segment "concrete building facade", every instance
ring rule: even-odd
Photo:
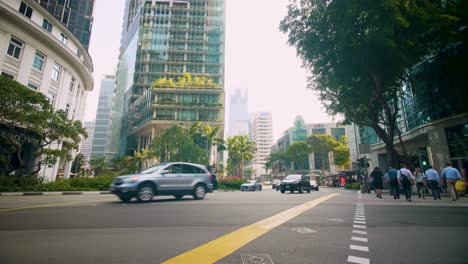
[[[187,0],[183,1],[127,0],[126,3],[116,84],[116,93],[113,110],[111,144],[115,145],[119,142],[119,156],[130,154],[135,150],[149,146],[152,139],[173,125],[180,124],[189,127],[197,120],[211,125],[223,127],[219,136],[224,135],[224,43],[225,11],[224,0]],[[182,77],[189,72],[193,78],[208,78],[213,85],[193,86],[189,87],[153,86],[154,82],[161,78],[176,80]],[[116,122],[120,115],[122,122]],[[116,137],[120,131],[120,140]]]
[[[0,4],[0,66],[1,74],[45,95],[50,101],[56,110],[61,109],[65,111],[69,119],[76,120],[83,120],[84,111],[87,93],[93,89],[93,67],[91,58],[85,46],[76,38],[72,32],[35,1],[31,0],[2,0]],[[71,162],[61,159],[52,167],[43,167],[39,174],[47,181],[54,181],[58,175],[67,178],[70,172]],[[61,143],[55,143],[51,148],[61,148]],[[73,151],[72,156],[76,155]]]
[[[272,112],[256,112],[250,114],[250,118],[249,127],[250,140],[255,143],[257,150],[255,154],[254,158],[251,163],[252,171],[253,171],[252,176],[254,178],[262,176],[266,173],[264,166],[271,151],[271,147],[273,143]]]

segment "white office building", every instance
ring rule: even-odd
[[[93,67],[91,58],[85,46],[59,21],[35,1],[31,0],[1,0],[0,5],[0,68],[1,74],[47,96],[55,109],[61,109],[65,111],[69,119],[78,120],[83,120],[84,110],[87,92],[92,91],[93,87]],[[72,162],[61,159],[52,167],[43,167],[39,174],[47,181],[54,181],[58,175],[68,179]],[[61,143],[57,143],[50,147],[61,149]],[[73,150],[72,157],[76,154]]]
[[[86,165],[88,164],[91,158],[92,154],[92,149],[95,131],[95,121],[85,121],[84,124],[84,128],[85,128],[88,135],[88,137],[87,138],[82,140],[80,147],[80,153],[84,156],[86,161]]]
[[[256,146],[257,150],[254,158],[251,165],[253,170],[252,177],[259,177],[262,175],[266,174],[264,166],[268,157],[271,152],[271,147],[273,143],[272,120],[272,116],[271,112],[256,112],[250,114],[249,131],[250,140],[254,142]]]

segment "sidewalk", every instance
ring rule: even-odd
[[[60,192],[4,192],[0,193],[0,196],[31,196],[50,195],[93,195],[108,194],[112,194],[108,191],[64,191]]]

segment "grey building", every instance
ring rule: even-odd
[[[248,135],[249,131],[249,124],[248,101],[248,97],[246,92],[244,96],[240,89],[236,89],[234,93],[230,95],[229,102],[228,128],[227,136],[244,135]]]
[[[93,18],[94,0],[34,0],[38,3],[43,7],[58,20],[68,28],[82,43],[88,50],[89,47],[90,37],[92,28]]]
[[[110,135],[109,131],[111,119],[111,111],[115,85],[115,75],[106,75],[104,79],[101,81],[101,85],[99,98],[96,116],[95,126],[94,137],[92,145],[92,157],[95,158],[104,157],[109,160],[113,158],[117,154],[110,149],[108,139]]]
[[[82,140],[80,147],[80,153],[84,156],[86,160],[87,165],[91,158],[92,148],[93,139],[95,128],[95,121],[85,121],[84,123],[84,127],[88,135],[88,137],[87,138]]]
[[[196,121],[200,121],[223,128],[220,137],[224,132],[224,33],[225,21],[224,0],[186,0],[182,1],[166,0],[126,0],[119,61],[117,73],[111,132],[113,145],[119,143],[119,154],[123,156],[141,148],[147,147],[153,138],[172,126],[181,123],[189,127]],[[177,80],[186,73],[190,73],[193,78],[207,78],[217,85],[184,87],[154,86],[155,81],[162,78]],[[117,121],[121,116],[121,122]]]

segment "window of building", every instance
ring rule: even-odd
[[[337,140],[340,140],[344,135],[345,137],[345,128],[331,128],[331,133],[333,137]]]
[[[52,71],[52,77],[51,75],[52,80],[57,81],[59,81],[61,71],[62,67],[60,65],[56,64],[54,64]]]
[[[175,94],[169,93],[162,93],[158,95],[158,102],[175,102]]]
[[[312,128],[312,133],[313,135],[322,134],[326,134],[326,129],[324,128],[314,128],[313,130]]]
[[[65,116],[68,117],[68,114],[70,109],[70,105],[68,104],[66,104],[65,111]]]
[[[20,14],[21,13],[25,16],[29,18],[31,18],[32,14],[33,11],[31,7],[27,5],[23,2],[21,2],[19,10]]]
[[[196,111],[192,110],[179,110],[178,115],[178,120],[187,121],[191,121],[196,120]]]
[[[60,36],[60,41],[65,45],[67,45],[68,41],[68,39],[62,32]]]
[[[47,97],[49,101],[50,104],[53,105],[54,105],[55,100],[56,96],[55,92],[53,92],[49,91],[47,95]]]
[[[76,81],[76,80],[73,76],[70,82],[69,91],[72,92],[73,92]]]
[[[15,77],[13,75],[3,72],[2,71],[1,75],[12,80],[14,80]]]
[[[209,111],[201,110],[199,113],[199,120],[204,121],[218,121],[218,111]]]
[[[197,96],[193,94],[180,94],[179,97],[179,103],[196,103],[197,101]]]
[[[38,90],[38,87],[36,85],[29,83],[28,84],[28,88],[29,88],[36,91]]]
[[[50,32],[52,32],[52,28],[53,26],[48,20],[44,18],[43,20],[42,27],[43,28],[47,31]]]
[[[33,63],[33,68],[41,72],[42,72],[43,67],[45,60],[45,55],[40,52],[36,50],[36,51]]]
[[[218,103],[219,99],[218,95],[214,94],[202,94],[204,95],[200,95],[200,103]]]
[[[24,43],[17,39],[13,37],[11,37],[11,38],[7,52],[7,54],[17,59],[19,59],[21,54],[21,50],[23,49],[24,45]]]
[[[157,109],[156,116],[157,119],[160,120],[175,120],[175,110],[171,109]]]

